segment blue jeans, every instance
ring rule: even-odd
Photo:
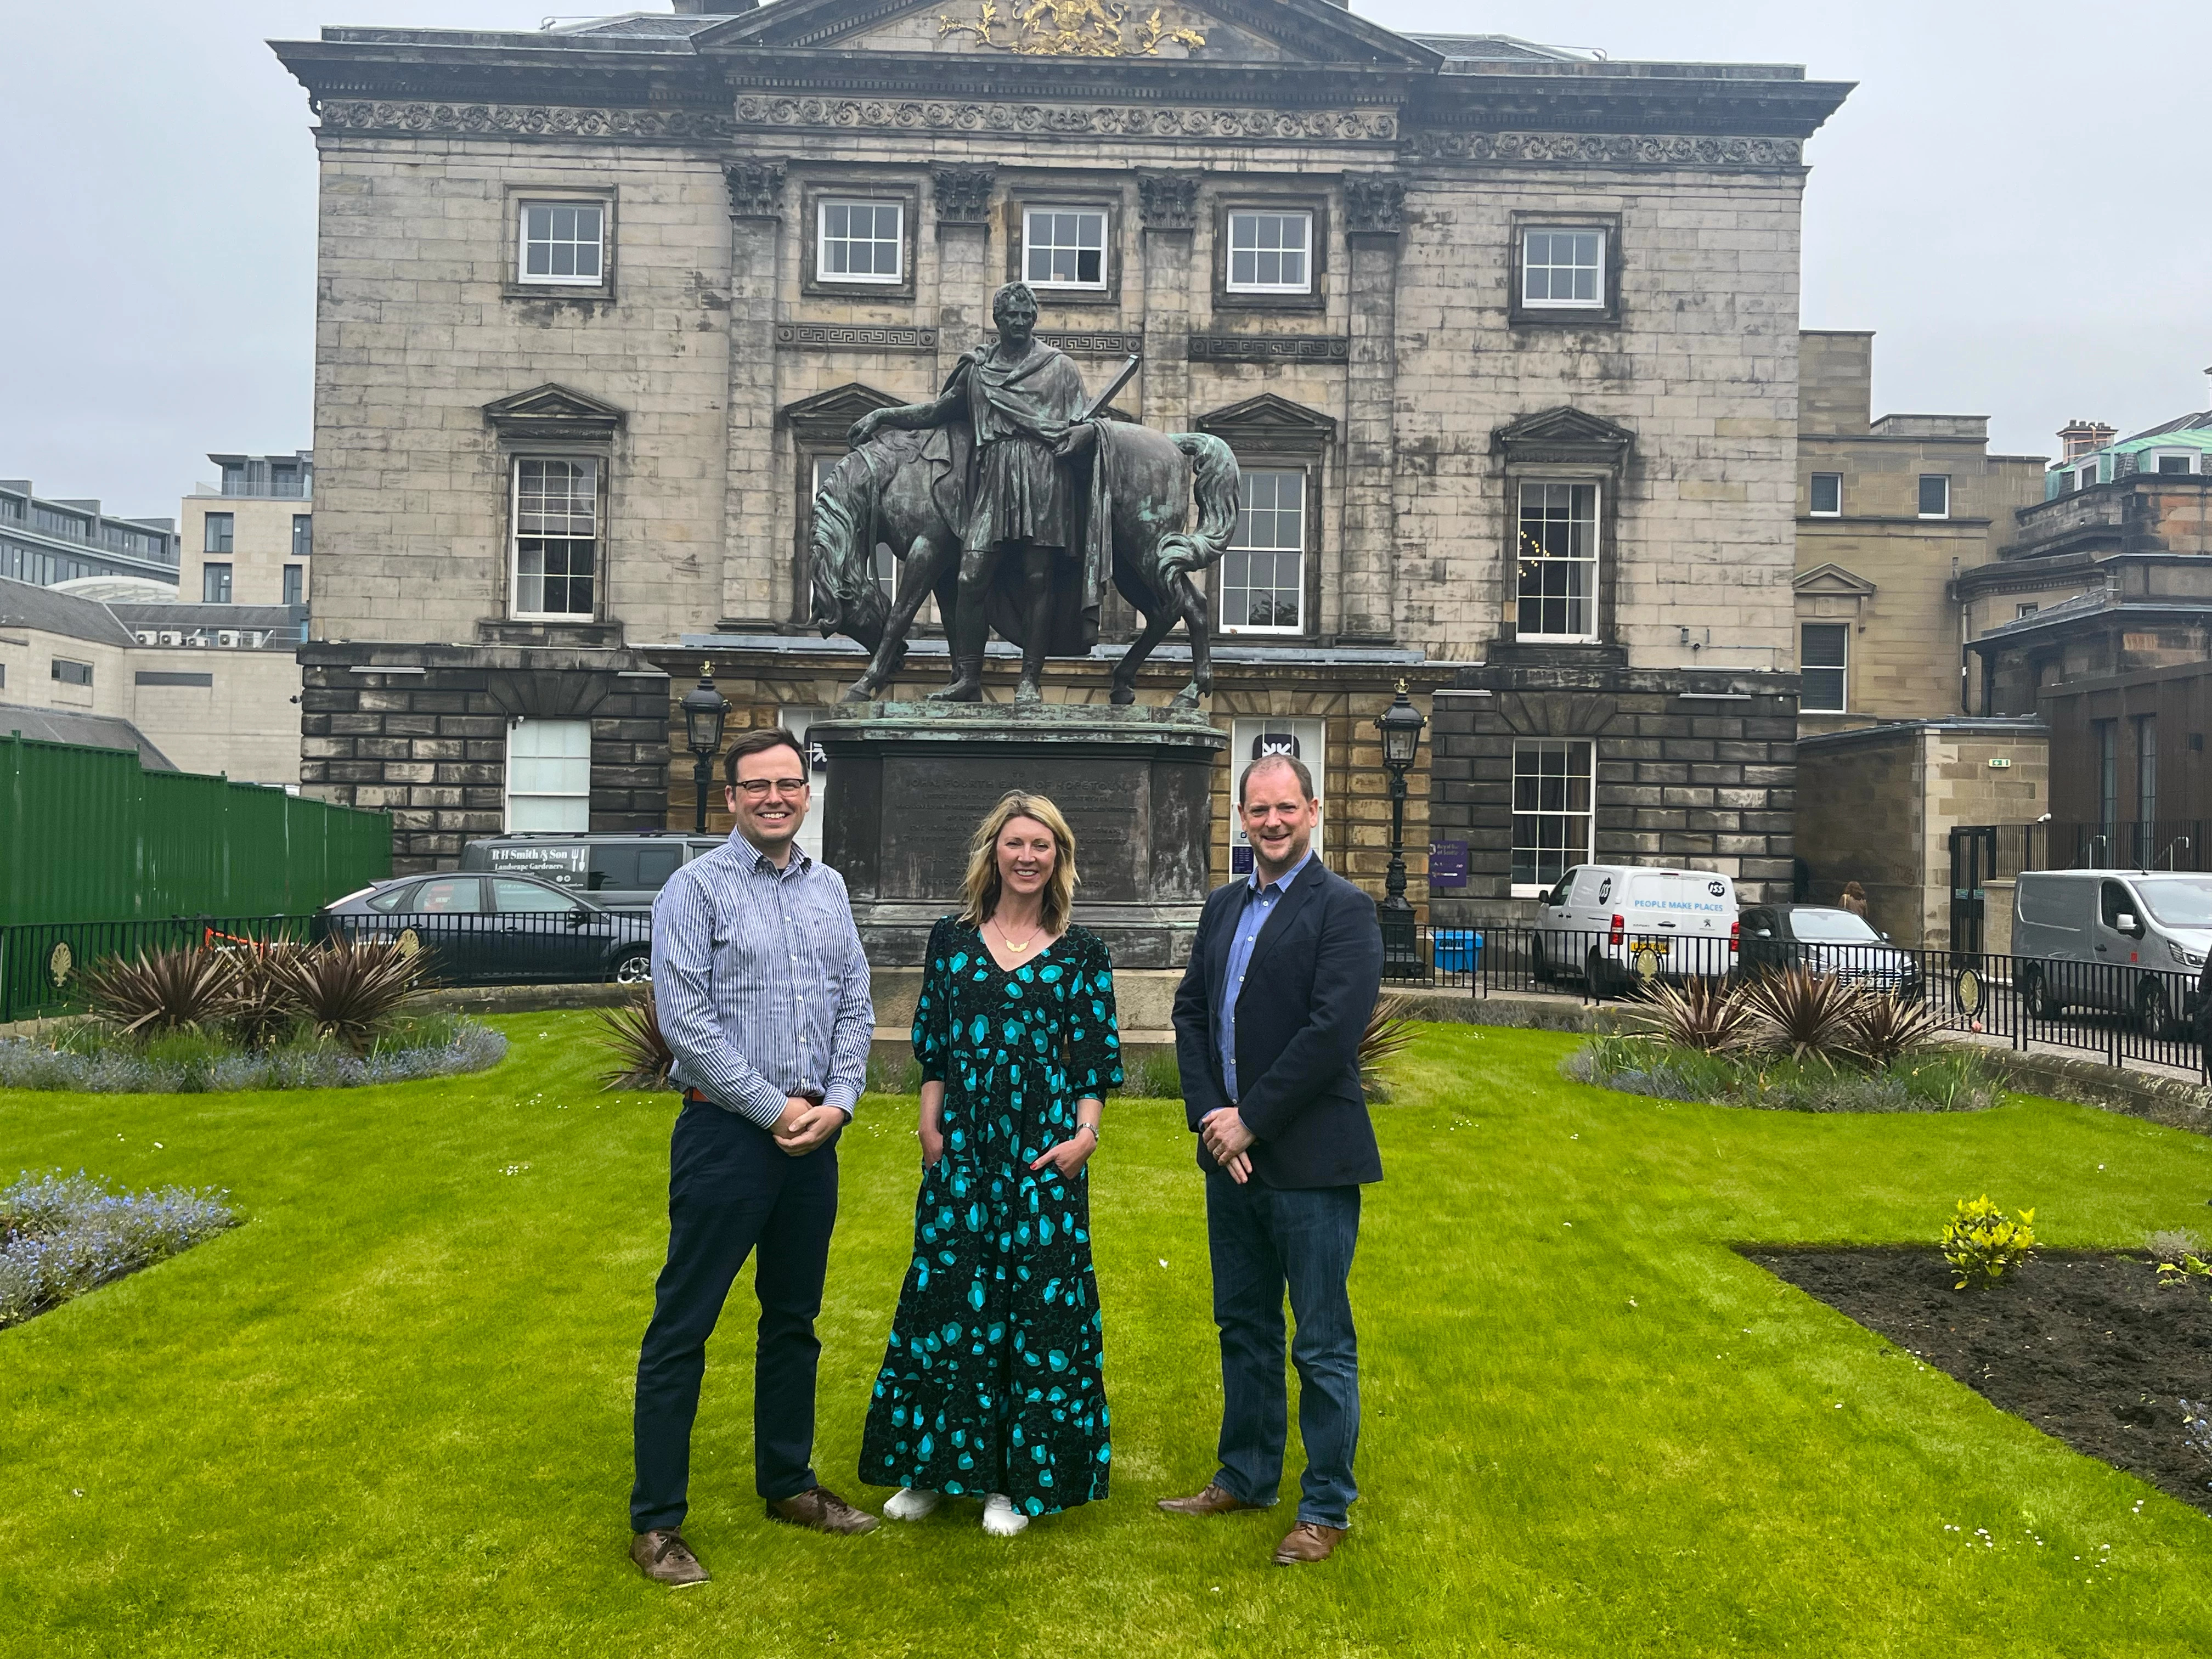
[[[1357,1337],[1346,1286],[1358,1237],[1361,1194],[1357,1185],[1307,1189],[1272,1189],[1255,1178],[1241,1186],[1215,1169],[1206,1174],[1208,1228],[1216,1322],[1220,1334],[1224,1402],[1215,1484],[1243,1502],[1271,1506],[1277,1499],[1287,1437],[1284,1302],[1286,1287],[1296,1325],[1290,1352],[1300,1378],[1299,1425],[1308,1460],[1297,1519],[1343,1529],[1357,1493],[1352,1471],[1359,1421]]]

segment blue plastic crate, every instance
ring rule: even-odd
[[[1465,972],[1478,970],[1484,943],[1483,934],[1474,930],[1443,928],[1433,931],[1434,963],[1437,970],[1442,972]]]

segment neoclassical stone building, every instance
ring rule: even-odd
[[[275,49],[313,96],[321,167],[314,641],[306,647],[307,781],[331,797],[396,811],[404,865],[451,861],[465,838],[507,827],[689,823],[690,758],[670,759],[668,710],[707,662],[744,721],[805,724],[859,669],[857,654],[809,635],[804,556],[814,472],[863,410],[927,397],[987,328],[992,289],[1018,275],[1043,299],[1042,328],[1101,388],[1131,353],[1143,367],[1115,406],[1157,428],[1213,431],[1236,449],[1248,481],[1239,546],[1208,577],[1221,643],[1213,709],[1237,759],[1294,740],[1323,778],[1325,856],[1379,880],[1389,830],[1372,720],[1402,677],[1433,719],[1415,781],[1411,842],[1466,842],[1465,876],[1425,896],[1438,916],[1504,915],[1577,857],[1694,860],[1734,869],[1750,887],[1788,878],[1797,681],[1793,605],[1801,147],[1848,90],[1786,66],[1626,64],[1495,38],[1397,35],[1328,0],[1176,0],[1154,12],[1078,0],[1026,9],[963,0],[726,0],[718,14],[678,9],[519,34],[348,27]],[[1054,696],[1101,698],[1118,616],[1099,662],[1057,665]],[[1188,672],[1170,648],[1143,690],[1164,698]],[[927,689],[945,661],[922,648],[905,695]],[[1232,866],[1222,813],[1215,872]]]

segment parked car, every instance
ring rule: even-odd
[[[625,914],[648,915],[659,890],[681,866],[724,843],[719,837],[644,831],[623,832],[514,834],[471,842],[463,847],[460,867],[465,871],[528,876],[553,883],[606,909]]]
[[[391,878],[337,900],[317,915],[314,935],[413,944],[433,957],[433,973],[446,984],[469,985],[529,981],[643,983],[651,975],[651,919],[617,914],[549,882],[526,876],[447,872]]]
[[[2212,950],[2212,874],[2091,869],[2022,872],[2015,887],[2013,951],[2019,992],[2036,1018],[2053,1018],[2069,1006],[2134,1013],[2144,1030],[2154,1036],[2172,1036],[2197,1013],[2208,950]]]
[[[1737,977],[1747,980],[1790,967],[1800,967],[1861,988],[1896,994],[1905,1000],[1918,1000],[1925,988],[1917,957],[1892,945],[1861,916],[1847,909],[1825,906],[1781,904],[1748,907],[1741,915]]]
[[[1534,972],[1540,981],[1565,974],[1580,975],[1597,994],[1619,994],[1635,978],[1681,979],[1723,976],[1732,969],[1736,945],[1736,900],[1732,878],[1717,872],[1671,868],[1589,865],[1571,867],[1542,900],[1532,950]]]

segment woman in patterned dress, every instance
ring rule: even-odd
[[[914,1250],[866,1420],[859,1474],[865,1483],[902,1487],[884,1509],[891,1519],[920,1520],[950,1494],[985,1497],[984,1529],[1012,1536],[1031,1519],[1106,1496],[1110,1455],[1102,1373],[1102,1326],[1090,1241],[1086,1164],[1098,1144],[1103,1091],[1122,1083],[1109,957],[1101,940],[1068,921],[1076,880],[1074,839],[1062,814],[1043,796],[1011,793],[987,816],[973,840],[962,913],[939,921],[931,937],[912,1039],[922,1071],[919,1127],[924,1161]]]

